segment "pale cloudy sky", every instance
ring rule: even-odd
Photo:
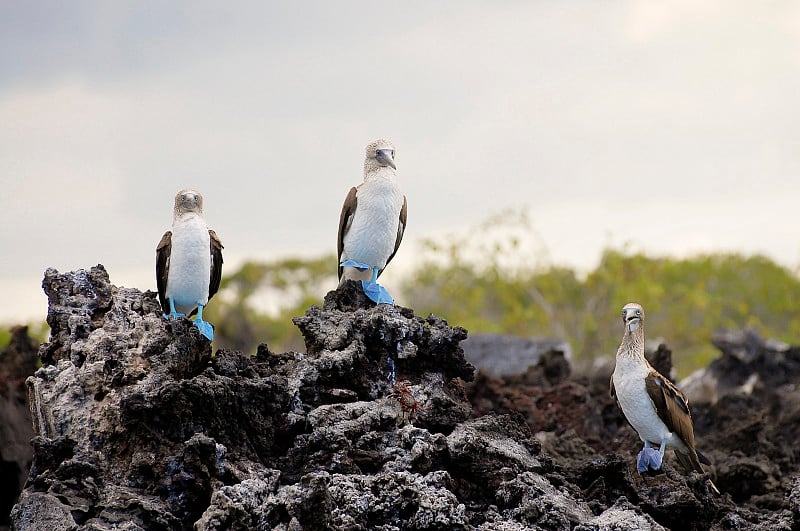
[[[794,2],[668,1],[328,2],[125,2],[52,0],[0,3],[0,294],[0,322],[45,316],[46,301],[39,285],[46,266],[67,270],[104,263],[114,283],[154,290],[154,247],[171,222],[172,199],[176,191],[189,185],[204,193],[207,219],[223,240],[231,268],[248,256],[266,258],[293,253],[313,255],[334,250],[338,214],[347,189],[361,180],[364,145],[379,136],[396,143],[399,179],[409,201],[409,226],[397,262],[413,263],[414,240],[465,228],[507,207],[527,208],[553,262],[585,269],[595,265],[604,246],[627,244],[652,253],[682,255],[705,251],[761,252],[794,269],[800,264],[797,208],[800,193],[800,4]]]

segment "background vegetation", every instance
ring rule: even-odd
[[[397,299],[423,316],[433,312],[475,333],[489,332],[531,337],[554,337],[569,341],[578,360],[615,354],[622,331],[619,313],[625,302],[638,301],[646,308],[648,338],[663,338],[673,351],[681,377],[706,364],[718,354],[709,341],[713,332],[721,328],[753,328],[766,337],[774,337],[797,345],[800,333],[800,280],[796,274],[764,257],[733,254],[712,254],[681,258],[651,256],[628,249],[605,249],[597,267],[586,273],[548,263],[547,252],[524,213],[506,212],[488,220],[467,235],[425,241],[415,266],[403,282]],[[325,293],[336,286],[336,262],[333,254],[309,260],[284,260],[268,263],[249,263],[224,279],[220,300],[209,307],[209,317],[217,326],[219,344],[251,352],[259,341],[267,341],[274,350],[302,350],[302,340],[290,318],[304,313],[307,306],[320,303]],[[272,301],[273,308],[264,311],[264,301]]]
[[[44,320],[43,321],[34,323],[28,323],[28,335],[40,343],[41,343],[47,340],[49,333],[49,327]],[[6,325],[0,325],[0,350],[9,343],[11,336],[11,331],[15,324],[10,324]]]
[[[569,341],[578,360],[589,360],[600,355],[614,355],[622,333],[620,310],[625,303],[636,300],[644,306],[647,316],[647,332],[649,339],[663,338],[672,350],[681,377],[706,364],[717,354],[709,338],[719,328],[753,328],[766,337],[774,337],[793,344],[800,343],[800,280],[795,273],[762,256],[712,254],[681,258],[651,256],[625,248],[604,250],[598,265],[587,273],[549,263],[547,252],[524,213],[506,212],[489,219],[467,235],[455,235],[423,242],[422,250],[396,296],[401,304],[414,308],[418,315],[434,313],[474,333],[491,332],[530,337],[552,337]],[[261,341],[277,351],[304,350],[302,338],[290,319],[303,314],[311,304],[321,305],[325,292],[336,287],[336,260],[333,254],[309,259],[290,258],[269,262],[249,262],[224,277],[220,291],[205,315],[216,326],[216,345],[252,353]],[[0,347],[7,339],[8,331],[0,330]]]

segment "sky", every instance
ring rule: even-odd
[[[0,3],[0,291],[0,322],[43,318],[47,307],[40,283],[47,266],[65,271],[104,263],[114,284],[154,290],[155,245],[171,224],[174,194],[189,186],[204,194],[206,219],[223,241],[228,271],[247,258],[270,259],[295,254],[314,256],[334,251],[339,212],[348,189],[362,181],[364,146],[376,138],[390,138],[397,147],[398,181],[408,199],[408,225],[396,268],[412,266],[420,239],[463,231],[507,208],[527,210],[552,263],[588,270],[596,265],[604,248],[627,246],[656,255],[682,256],[706,252],[762,253],[795,271],[800,263],[797,205],[800,187],[800,4],[791,1],[751,2],[705,0],[429,2],[269,2],[51,1]]]

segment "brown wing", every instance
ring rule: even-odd
[[[164,313],[169,313],[169,303],[165,295],[168,279],[171,249],[171,231],[167,231],[163,236],[157,246],[156,253],[156,276],[159,299]]]
[[[357,204],[357,188],[353,187],[349,192],[344,202],[340,216],[337,245],[337,253],[338,263],[341,263],[344,243],[343,241],[352,224],[353,219]],[[338,277],[341,279],[343,268],[338,266]]]
[[[681,392],[667,379],[653,369],[646,379],[646,388],[651,399],[655,405],[659,417],[665,424],[670,431],[677,433],[684,442],[693,446],[693,428],[687,400]]]
[[[223,246],[221,242],[214,231],[209,229],[210,241],[211,263],[209,293],[208,299],[210,300],[218,290],[220,285],[223,261],[222,252]]]
[[[703,472],[698,460],[694,446],[694,438],[693,425],[687,399],[670,381],[653,369],[646,378],[646,389],[656,408],[657,414],[671,432],[676,433],[689,450],[688,461],[692,469]],[[684,464],[684,460],[679,455],[679,460]],[[659,445],[660,441],[651,441],[651,442]]]
[[[406,225],[407,211],[407,201],[405,195],[403,205],[400,212],[397,236],[393,252],[391,254],[387,260],[386,265],[390,262],[395,255],[401,243]],[[383,269],[381,269],[378,274],[379,277],[383,270]]]

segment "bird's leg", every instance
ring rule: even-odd
[[[654,468],[656,469],[660,469],[662,465],[665,452],[666,448],[666,438],[662,438],[658,453],[657,461]]]
[[[640,474],[648,470],[649,469],[658,470],[661,466],[666,445],[664,439],[659,450],[652,448],[649,441],[645,441],[643,449],[639,453],[637,457],[637,469]]]
[[[197,316],[194,323],[201,333],[210,340],[213,340],[214,334],[214,329],[212,325],[208,322],[203,320],[202,316],[204,305],[200,304],[199,303]]]
[[[648,467],[646,453],[650,448],[649,440],[644,442],[644,447],[637,456],[637,470],[640,474],[646,471]]]
[[[377,283],[377,279],[379,271],[379,267],[373,267],[372,277],[370,281],[366,281],[362,280],[362,287],[367,297],[377,304],[394,304],[394,301],[387,289]]]
[[[173,298],[169,298],[170,312],[169,314],[164,314],[164,316],[167,320],[172,319],[176,319],[179,317],[185,317],[185,314],[177,312],[175,306]]]

